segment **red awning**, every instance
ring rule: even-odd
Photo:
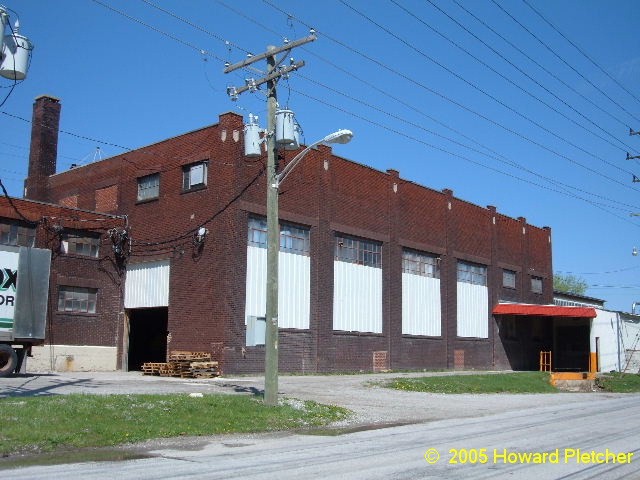
[[[494,308],[492,313],[496,315],[523,315],[534,316],[557,317],[592,318],[596,318],[596,313],[594,307],[575,307],[567,306],[545,305],[510,303],[499,303]]]

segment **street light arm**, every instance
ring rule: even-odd
[[[308,146],[294,157],[285,167],[280,174],[276,175],[275,182],[275,187],[278,188],[279,186],[289,174],[306,155],[315,147],[323,143],[337,143],[344,144],[349,142],[353,138],[353,133],[349,130],[339,130]]]

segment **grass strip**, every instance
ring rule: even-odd
[[[111,446],[157,438],[272,431],[324,425],[346,418],[349,414],[348,410],[338,407],[319,404],[314,402],[290,401],[276,407],[267,406],[259,399],[237,395],[206,395],[194,398],[185,394],[157,395],[79,395],[35,397],[8,397],[0,400],[0,457],[18,453],[36,453],[53,451],[59,449]]]
[[[519,372],[518,373],[490,374],[454,375],[395,379],[385,384],[387,387],[401,390],[423,392],[451,394],[512,393],[553,393],[558,391],[549,383],[550,377],[547,372]]]
[[[623,374],[619,372],[614,372],[601,375],[596,379],[596,385],[604,391],[618,393],[627,393],[640,392],[640,374]]]

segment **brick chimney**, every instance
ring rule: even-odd
[[[41,201],[50,201],[48,193],[48,177],[56,172],[58,138],[61,107],[60,100],[51,96],[43,95],[36,98],[33,107],[32,127],[29,162],[28,176],[25,181],[24,198]]]

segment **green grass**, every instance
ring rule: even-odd
[[[606,392],[625,393],[640,392],[640,374],[622,374],[618,372],[613,372],[611,373],[602,375],[597,378],[596,384]]]
[[[324,425],[347,417],[350,413],[343,408],[318,404],[314,402],[291,401],[287,404],[274,407],[267,406],[259,399],[237,395],[205,395],[199,399],[184,395],[66,395],[28,398],[18,397],[0,399],[0,457],[18,453],[34,453],[54,451],[60,449],[109,446],[142,441],[155,438],[272,431]]]
[[[549,382],[549,374],[544,372],[520,372],[518,373],[434,376],[426,377],[397,379],[386,383],[385,386],[401,390],[424,392],[454,394],[477,393],[552,393],[557,391]]]

